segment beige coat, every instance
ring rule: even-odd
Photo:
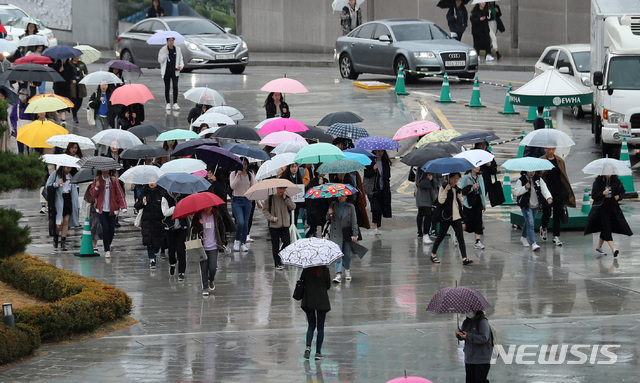
[[[266,219],[268,220],[270,228],[274,228],[289,227],[291,223],[291,211],[295,209],[296,206],[289,196],[283,197],[281,196],[273,195],[265,201],[262,211]],[[278,217],[277,222],[274,222],[274,217]],[[269,203],[274,203],[272,208]]]

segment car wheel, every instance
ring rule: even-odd
[[[340,73],[342,78],[346,78],[348,79],[355,80],[358,78],[359,74],[355,72],[351,58],[347,54],[343,54],[339,60],[339,67]]]
[[[398,75],[400,66],[402,66],[405,71],[404,73],[405,81],[405,83],[412,82],[415,77],[412,75],[406,72],[406,70],[410,69],[407,61],[405,57],[401,56],[396,59],[394,66],[394,72],[396,76]]]
[[[593,114],[592,121],[592,127],[594,136],[594,140],[596,144],[599,144],[601,141],[602,127],[600,119],[598,115],[597,114]]]
[[[125,49],[125,50],[122,51],[121,55],[121,59],[125,61],[127,61],[131,63],[135,63],[134,62],[133,56],[130,51]]]
[[[232,74],[241,74],[245,71],[246,67],[244,66],[232,66],[234,67],[230,67],[229,69]]]
[[[571,112],[574,118],[579,119],[583,118],[585,115],[584,111],[583,111],[581,106],[572,106],[571,108]]]

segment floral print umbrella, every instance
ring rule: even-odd
[[[344,184],[323,184],[318,186],[311,188],[306,192],[306,198],[314,199],[331,198],[342,196],[349,196],[353,195],[359,191],[356,188],[350,185]]]
[[[416,144],[416,147],[419,147],[427,143],[432,142],[438,142],[449,141],[453,138],[460,136],[460,133],[452,129],[445,129],[433,132],[426,135]]]
[[[327,265],[344,256],[339,245],[330,240],[321,239],[314,237],[296,240],[280,252],[280,256],[284,264],[297,266],[304,268]]]

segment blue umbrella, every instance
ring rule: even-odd
[[[184,142],[179,144],[175,146],[174,150],[171,155],[174,157],[183,157],[190,156],[195,154],[195,149],[202,145],[217,145],[218,143],[216,140],[207,138],[201,138],[199,139],[195,139]]]
[[[270,160],[271,158],[268,153],[260,149],[245,143],[229,142],[221,147],[239,156],[248,157],[259,160],[264,160],[262,161]]]
[[[58,45],[45,49],[41,54],[55,60],[61,60],[71,58],[78,57],[82,55],[82,51],[79,50],[70,46],[62,45]]]
[[[369,136],[368,132],[363,128],[357,126],[353,124],[345,123],[333,123],[326,131],[326,133],[334,136],[342,138],[346,138],[354,140],[365,137]]]
[[[345,151],[344,152],[346,161],[347,160],[354,160],[364,165],[365,166],[369,165],[372,163],[372,159],[369,157],[363,154]]]
[[[394,150],[400,148],[401,146],[398,142],[390,138],[377,136],[372,136],[358,139],[354,142],[355,147],[364,149],[369,150]]]
[[[211,185],[208,181],[201,177],[186,173],[168,173],[159,178],[156,183],[159,186],[165,189],[166,191],[181,194],[192,194],[208,190]]]
[[[353,153],[357,153],[365,155],[368,157],[373,158],[371,159],[376,158],[376,155],[374,154],[370,151],[360,148],[353,148],[349,149],[343,151],[346,153],[350,152]]]
[[[466,159],[462,158],[450,157],[445,158],[439,158],[428,162],[420,168],[425,172],[430,173],[447,174],[457,172],[465,172],[469,170],[474,169],[476,166],[471,163]]]
[[[198,158],[209,164],[214,164],[217,166],[230,171],[243,169],[243,164],[238,156],[225,149],[214,146],[203,146],[196,148],[195,153]]]
[[[355,171],[364,170],[365,166],[359,162],[354,160],[341,159],[336,161],[326,162],[319,166],[316,173],[323,174],[339,174],[349,173]]]

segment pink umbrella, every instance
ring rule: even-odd
[[[259,142],[260,145],[270,146],[275,147],[281,143],[288,141],[295,141],[306,142],[305,138],[304,138],[298,134],[286,131],[277,131],[279,132],[270,133]]]
[[[291,94],[300,93],[308,93],[307,88],[303,84],[296,80],[289,78],[284,77],[273,80],[269,82],[260,89],[263,91],[271,92],[288,93],[293,93]]]
[[[388,381],[385,383],[433,383],[433,382],[427,379],[421,377],[413,376],[406,376],[406,372],[404,377],[399,377]]]
[[[127,84],[119,87],[114,90],[111,96],[110,101],[114,104],[130,105],[132,104],[139,103],[143,104],[154,97],[150,91],[145,85],[141,84]]]
[[[393,136],[393,140],[399,141],[413,137],[421,136],[441,129],[441,127],[434,122],[422,120],[418,120],[405,125],[398,130]]]
[[[293,132],[298,132],[307,131],[308,127],[304,124],[298,120],[290,118],[279,118],[268,122],[262,126],[258,132],[259,135],[267,135],[274,132],[284,131]]]

